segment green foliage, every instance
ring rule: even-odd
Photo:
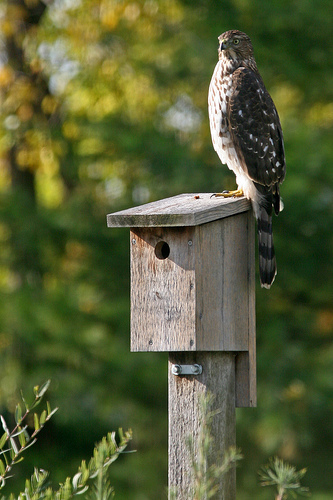
[[[295,499],[297,495],[309,496],[309,489],[301,486],[300,481],[304,476],[306,472],[306,469],[304,469],[297,471],[295,467],[288,464],[277,457],[271,459],[269,464],[262,467],[262,469],[259,473],[262,486],[275,486],[277,489],[277,493],[276,500],[287,500],[290,492],[291,497]]]
[[[234,27],[245,31],[252,37],[258,66],[278,108],[284,132],[288,172],[281,191],[286,209],[273,222],[279,275],[269,293],[257,288],[258,380],[258,409],[237,409],[237,437],[246,459],[238,474],[238,497],[248,499],[258,495],[254,478],[259,465],[275,453],[301,468],[311,462],[307,478],[314,496],[331,495],[333,474],[332,389],[333,348],[332,279],[333,173],[332,125],[333,76],[332,1],[296,2],[257,0],[190,1],[186,0],[75,0],[47,2],[40,0],[2,0],[0,7],[0,292],[0,407],[5,419],[14,409],[18,388],[26,389],[51,376],[57,391],[49,393],[50,401],[64,410],[47,430],[49,439],[16,466],[27,475],[38,462],[53,461],[58,483],[63,476],[63,454],[72,476],[81,457],[90,452],[81,431],[96,441],[111,428],[135,427],[135,445],[144,451],[127,466],[115,462],[115,486],[119,499],[135,500],[137,490],[149,497],[162,498],[166,477],[167,405],[165,355],[128,353],[129,307],[128,233],[124,230],[108,230],[104,221],[107,213],[181,192],[213,192],[235,187],[234,177],[219,161],[211,145],[207,112],[207,90],[217,56],[217,35]],[[67,438],[60,452],[55,445],[63,434]],[[153,447],[146,428],[152,429]]]
[[[27,499],[32,500],[68,500],[75,495],[80,495],[87,492],[91,482],[91,488],[85,498],[100,500],[108,500],[114,498],[114,490],[111,485],[108,475],[108,467],[123,453],[132,437],[131,431],[124,432],[119,428],[119,443],[117,443],[115,432],[109,433],[96,445],[93,455],[88,464],[83,460],[77,472],[71,480],[68,476],[66,480],[56,491],[47,485],[49,472],[35,467],[31,479],[26,479],[24,491],[18,495],[17,500]],[[28,425],[24,425],[24,421],[28,419],[32,409],[39,405],[50,384],[50,379],[44,385],[34,387],[35,399],[32,404],[28,405],[22,394],[22,400],[25,407],[25,412],[22,416],[21,404],[16,405],[15,415],[16,427],[10,432],[2,415],[1,422],[5,432],[0,441],[0,455],[4,458],[0,462],[0,490],[5,486],[6,479],[10,478],[9,474],[14,466],[23,460],[23,453],[37,441],[36,436],[57,410],[51,410],[47,402],[47,410],[43,410],[41,414],[34,413],[34,425],[35,429],[31,436],[27,433]],[[10,493],[9,500],[15,500],[15,495]],[[6,496],[2,496],[0,500],[6,500]]]
[[[87,484],[90,479],[95,479],[88,498],[99,500],[113,498],[114,494],[114,490],[111,486],[107,473],[109,467],[119,456],[124,451],[132,437],[131,431],[127,431],[124,435],[122,429],[119,429],[119,445],[116,440],[115,432],[108,433],[96,447],[94,450],[93,456],[87,466],[85,461],[82,461],[79,471],[74,477],[72,483],[73,487],[72,494],[80,494],[86,491],[88,488]]]
[[[22,492],[18,495],[17,500],[25,500],[23,499],[38,500],[42,499],[49,500],[68,500],[74,496],[86,493],[84,498],[98,500],[108,500],[114,498],[114,490],[110,483],[108,475],[108,468],[118,457],[125,449],[132,438],[132,433],[128,431],[124,434],[119,428],[119,445],[116,440],[115,432],[110,433],[97,444],[88,465],[83,460],[78,471],[72,479],[67,477],[66,481],[55,490],[47,486],[49,472],[35,468],[30,480],[26,480],[24,492]],[[14,500],[15,496],[11,494],[8,500]],[[6,500],[6,496],[1,499]]]
[[[16,404],[15,415],[16,426],[10,431],[3,415],[0,415],[1,422],[4,432],[0,440],[0,490],[4,487],[7,479],[12,470],[13,466],[23,460],[22,454],[37,441],[36,437],[57,410],[57,407],[53,411],[47,401],[47,409],[42,411],[40,415],[36,412],[33,414],[34,430],[30,436],[28,430],[28,426],[25,422],[28,420],[31,413],[40,403],[50,384],[50,379],[40,387],[35,385],[34,389],[35,399],[29,406],[22,394],[22,400],[24,407],[23,411],[20,403]]]

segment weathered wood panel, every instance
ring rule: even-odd
[[[197,227],[196,248],[196,259],[197,317],[197,350],[243,351],[248,349],[248,322],[249,306],[248,297],[249,293],[247,239],[248,222],[247,213],[243,213],[227,218]]]
[[[131,231],[131,350],[136,351],[170,351],[174,350],[187,351],[196,349],[195,324],[195,288],[194,247],[193,243],[195,228],[146,228],[142,229],[138,228]],[[167,258],[158,258],[156,254],[156,246],[163,241],[169,247],[169,254]]]
[[[256,407],[257,403],[257,386],[256,353],[256,329],[255,306],[255,226],[251,212],[247,213],[248,225],[247,235],[248,275],[249,284],[248,303],[248,352],[239,352],[236,358],[236,407]]]
[[[245,198],[234,198],[212,197],[210,193],[201,193],[197,194],[183,194],[143,205],[107,215],[107,223],[108,227],[156,227],[182,226],[194,226],[210,222],[219,219],[250,210],[251,208],[250,202]]]
[[[249,254],[247,250],[249,225],[254,223],[253,218],[249,219],[247,212],[231,217],[194,227],[178,228],[131,228],[131,347],[132,351],[191,351],[195,350],[210,351],[244,351],[249,349],[250,307],[249,297],[253,295],[254,282],[249,279],[249,268],[255,264],[248,261]],[[168,254],[162,255],[166,249]]]

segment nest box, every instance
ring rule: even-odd
[[[130,227],[131,287],[131,351],[222,351],[236,353],[236,384],[238,382],[238,406],[255,406],[255,346],[254,219],[249,201],[244,198],[233,198],[211,197],[209,193],[199,194],[185,194],[107,215],[108,227]]]

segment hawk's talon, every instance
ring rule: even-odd
[[[224,198],[233,197],[240,197],[244,196],[243,190],[242,189],[238,189],[233,191],[225,190],[221,193],[216,193],[211,196],[211,198],[214,197],[226,197]]]

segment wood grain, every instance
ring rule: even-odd
[[[248,250],[250,225],[254,224],[253,217],[249,218],[250,211],[231,217],[194,227],[162,228],[133,228],[130,234],[131,256],[131,350],[136,351],[247,351],[249,346],[250,312],[250,298],[253,294],[254,281],[250,281],[250,270],[254,265],[254,261],[250,263]],[[156,248],[163,242],[170,249],[167,258],[159,258],[156,253]]]
[[[195,457],[199,457],[200,441],[200,431],[203,423],[202,406],[202,398],[212,394],[214,398],[211,410],[218,410],[212,421],[210,433],[213,438],[211,452],[204,457],[207,468],[212,465],[220,464],[225,452],[232,446],[236,446],[235,399],[235,368],[234,355],[230,353],[217,352],[213,353],[195,352],[197,353],[169,353],[169,360],[169,460],[169,499],[172,492],[178,500],[188,500],[194,498],[193,492],[194,480],[193,467],[187,442],[189,438],[193,441]],[[224,476],[219,478],[219,490],[213,498],[221,500],[236,500],[236,471],[234,467]],[[194,364],[195,362],[203,366],[203,375],[195,376],[174,376],[171,371],[172,364]]]
[[[170,351],[174,350],[185,351],[196,349],[195,326],[195,290],[194,247],[193,243],[195,228],[188,227],[182,228],[133,228],[131,234],[131,351]],[[161,259],[156,256],[155,249],[158,242],[166,242],[171,250],[168,258]]]
[[[249,291],[247,249],[247,213],[243,213],[208,224],[198,226],[197,231],[195,259],[196,263],[197,318],[196,327],[196,340],[197,350],[243,351],[248,349],[248,297]]]
[[[236,359],[236,407],[257,407],[257,381],[256,358],[256,328],[255,305],[255,227],[252,215],[249,211],[248,215],[247,236],[248,240],[247,245],[249,290],[248,295],[248,352],[238,352]]]
[[[251,208],[250,202],[245,197],[235,198],[211,197],[211,193],[203,193],[195,194],[183,194],[114,213],[107,215],[107,223],[108,227],[153,227],[194,226],[206,223],[250,210]]]

